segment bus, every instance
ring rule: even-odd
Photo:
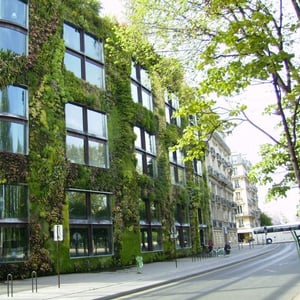
[[[300,242],[300,223],[292,223],[294,224],[275,225],[269,226],[265,226],[253,228],[253,235],[254,239],[257,244],[268,244],[286,242],[291,242],[295,241],[292,232],[294,231]]]

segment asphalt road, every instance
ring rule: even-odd
[[[140,293],[125,296],[117,299],[138,299],[183,300],[205,299],[206,300],[231,300],[235,299],[248,300],[291,300],[296,298],[300,288],[300,261],[293,243],[286,243],[275,249],[271,253],[248,260],[232,266],[228,266],[221,269],[209,272],[205,274],[182,280]]]

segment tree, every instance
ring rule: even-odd
[[[300,88],[299,65],[300,61],[296,49],[299,37],[300,4],[299,0],[284,1],[280,0],[193,0],[128,0],[127,4],[132,31],[148,37],[158,53],[176,57],[181,60],[188,70],[189,77],[194,74],[193,80],[198,82],[197,91],[194,98],[181,104],[182,108],[178,113],[185,118],[193,114],[197,116],[197,122],[189,126],[185,131],[177,146],[189,149],[187,158],[192,159],[203,154],[205,150],[205,141],[209,139],[213,130],[229,131],[242,122],[248,122],[270,138],[270,143],[261,147],[262,161],[253,168],[250,178],[262,184],[274,183],[270,191],[271,196],[282,196],[295,184],[300,188],[300,173],[299,169],[300,153],[300,120],[299,96]],[[229,99],[244,92],[252,84],[270,84],[273,91],[273,102],[265,107],[263,111],[265,117],[278,116],[277,125],[278,137],[274,136],[264,128],[260,127],[248,117],[246,105],[242,102],[233,107],[220,107],[220,99]],[[273,173],[279,169],[284,170],[284,176],[274,180]],[[198,144],[192,134],[196,131],[200,132],[201,140]],[[211,126],[203,127],[203,123],[207,121],[208,111],[211,117]]]
[[[261,213],[260,218],[260,225],[263,226],[269,226],[273,225],[272,220],[267,214],[263,213]]]

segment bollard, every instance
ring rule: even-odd
[[[136,260],[137,272],[139,275],[141,272],[141,270],[143,266],[143,257],[141,256],[136,256]]]
[[[37,273],[36,271],[32,271],[31,275],[32,279],[32,293],[34,293],[34,281],[35,283],[35,291],[37,294]]]
[[[12,274],[8,274],[7,277],[7,295],[9,298],[10,294],[12,298],[13,296],[13,276]]]

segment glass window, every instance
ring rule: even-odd
[[[0,27],[0,37],[1,35],[0,44],[0,49],[4,51],[10,50],[11,51],[17,54],[22,55],[27,55],[27,36],[25,33],[12,29],[4,27]]]
[[[76,28],[65,23],[63,29],[63,36],[65,43],[66,47],[73,49],[79,52],[81,51],[80,42],[80,32]]]
[[[67,135],[66,140],[66,150],[67,158],[73,163],[84,164],[84,141],[82,138],[78,137],[70,136],[72,135]]]
[[[153,250],[156,251],[162,250],[162,229],[158,227],[156,228],[152,228],[152,238]]]
[[[131,96],[134,102],[136,103],[140,102],[139,101],[138,86],[134,83],[131,83]]]
[[[149,76],[146,70],[145,70],[138,64],[136,64],[132,63],[131,72],[131,94],[132,98],[135,103],[140,103],[146,108],[151,111],[153,111],[153,103],[151,89],[151,84]]]
[[[103,47],[103,43],[90,35],[84,32],[80,29],[69,25],[64,23],[64,38],[67,51],[66,50],[64,61],[66,69],[74,73],[77,77],[87,81],[87,82],[100,88],[105,88],[104,61]]]
[[[136,158],[137,162],[136,169],[139,174],[143,174],[143,155],[141,153],[137,152],[136,153]]]
[[[70,252],[70,256],[87,256],[89,255],[88,244],[88,229],[87,225],[82,227],[70,227],[70,246],[69,250]]]
[[[142,103],[144,107],[151,111],[153,111],[153,108],[152,95],[148,92],[144,90],[142,90]]]
[[[82,107],[74,105],[67,103],[65,107],[66,111],[65,113],[66,117],[66,127],[74,130],[78,130],[82,132],[83,132],[83,114]]]
[[[27,187],[20,185],[0,185],[0,218],[13,218],[17,219],[21,218],[28,218],[28,202]]]
[[[170,167],[171,181],[172,184],[184,185],[186,180],[185,179],[185,169],[183,159],[183,153],[180,151],[178,150],[174,152],[170,151],[169,152]]]
[[[0,118],[0,147],[1,151],[13,152],[14,153],[26,154],[27,150],[27,125],[24,124],[11,122],[7,121],[2,121]]]
[[[141,174],[144,173],[152,177],[158,176],[157,175],[156,150],[156,141],[155,136],[150,134],[144,130],[138,127],[134,127],[134,132],[136,136],[135,145],[136,151],[137,167],[136,165],[137,172]]]
[[[0,237],[1,235],[0,244],[0,261],[22,261],[26,259],[28,254],[28,240],[29,242],[28,228],[24,226],[19,225],[8,225],[0,224]]]
[[[8,86],[2,90],[0,90],[0,114],[2,113],[6,113],[18,116],[26,117],[27,119],[27,90],[23,88],[15,86]]]
[[[108,195],[98,192],[74,191],[68,191],[67,193],[69,204],[70,226],[70,257],[83,256],[91,256],[112,254],[112,230],[111,203]]]
[[[70,192],[68,193],[69,201],[69,218],[72,219],[87,219],[87,213],[86,198],[84,193],[80,193]]]
[[[67,158],[74,163],[85,164],[96,167],[107,168],[109,163],[107,133],[107,117],[105,114],[82,107],[74,104],[68,103],[65,107],[65,115],[67,131],[66,143],[67,153]]]
[[[85,52],[87,56],[101,62],[103,62],[103,47],[102,43],[93,37],[87,34],[86,33],[84,37],[85,47]]]
[[[28,256],[28,243],[29,239],[28,234],[28,187],[24,185],[0,185],[0,218],[1,222],[0,229],[0,261],[22,261]]]
[[[27,118],[28,110],[27,89],[15,86],[8,86],[0,91],[0,151],[6,151],[10,152],[23,154],[27,154],[27,141],[28,139],[27,132],[28,123]]]
[[[141,129],[140,128],[135,126],[134,128],[134,132],[136,136],[135,143],[135,147],[138,148],[142,149],[141,131]]]
[[[107,152],[106,144],[102,143],[103,142],[89,140],[88,143],[89,164],[91,166],[106,168],[107,164]]]
[[[95,226],[93,229],[93,255],[107,255],[112,253],[112,229],[110,228],[100,228]]]
[[[88,110],[88,132],[93,135],[98,136],[105,138],[107,138],[107,119],[105,114],[97,112],[96,111]]]
[[[16,0],[0,0],[0,19],[3,19],[9,22],[15,23],[27,28],[27,5],[24,1]]]
[[[87,81],[92,84],[95,85],[100,88],[104,88],[104,69],[102,66],[86,61],[85,65],[86,69],[86,75],[85,73],[86,78],[86,82]]]
[[[76,77],[81,78],[82,78],[81,58],[75,55],[66,52],[64,58],[64,63],[66,67],[67,70],[70,71],[74,73]]]
[[[140,75],[141,83],[143,86],[149,90],[151,90],[151,85],[150,78],[146,70],[142,68],[140,70]]]
[[[110,220],[111,214],[110,201],[109,203],[107,195],[101,194],[91,194],[91,215],[94,220]]]

